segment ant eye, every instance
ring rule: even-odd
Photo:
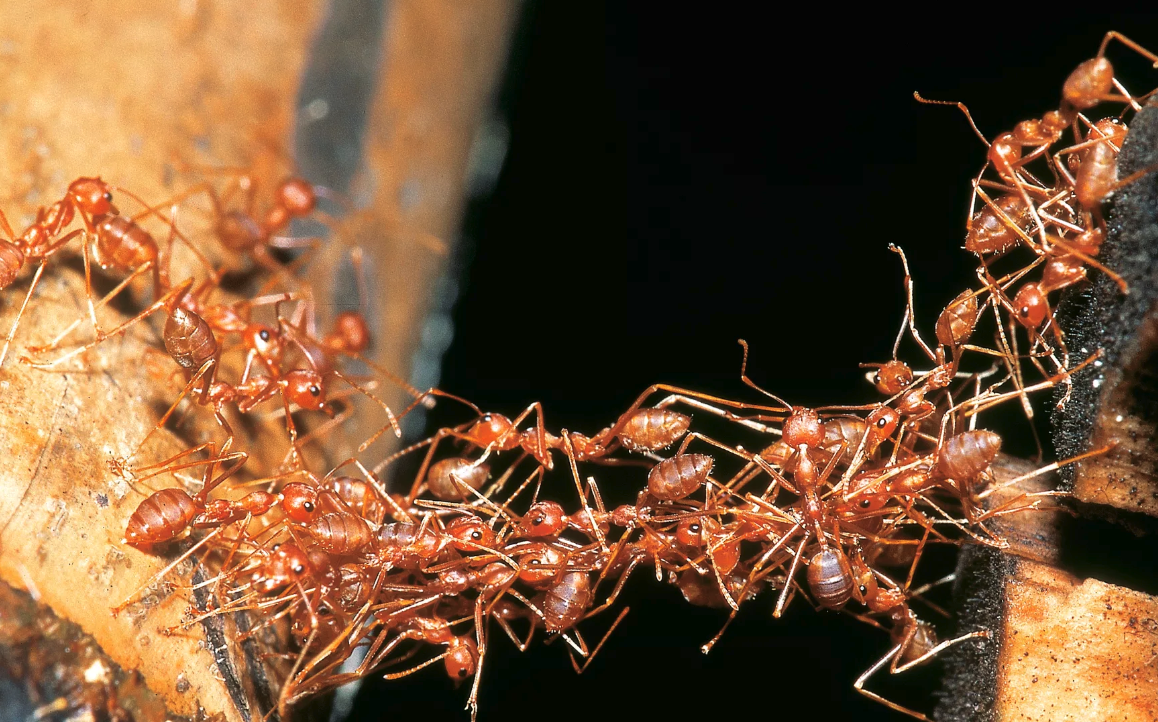
[[[701,527],[699,523],[693,524],[689,526],[689,530],[694,534],[699,534],[701,531]]]
[[[868,499],[864,499],[859,503],[860,507],[864,509],[868,509],[871,505],[871,501]]]
[[[862,596],[866,595],[867,593],[867,588],[864,584],[859,586],[859,591]]]
[[[304,565],[299,563],[292,567],[292,571],[296,574],[301,574],[305,571]]]
[[[477,530],[476,530],[471,533],[471,538],[476,541],[480,540],[483,536],[481,532]]]
[[[268,330],[264,329],[260,331],[259,336],[262,341],[269,341],[270,335]]]
[[[308,501],[303,504],[303,509],[307,512],[314,512],[314,504]]]
[[[461,678],[465,678],[469,676],[468,671],[465,667],[463,667],[459,669],[458,676]]]
[[[878,419],[876,424],[878,428],[885,428],[888,424],[888,420],[885,418]]]
[[[311,385],[308,390],[311,394],[315,396],[320,396],[321,392],[320,388],[316,385]]]
[[[111,192],[106,191],[103,195],[104,200],[108,202],[112,202],[113,198]]]
[[[544,516],[540,515],[533,520],[533,524],[535,525],[539,525],[544,524],[545,520]]]
[[[537,558],[533,558],[527,562],[531,565],[538,565],[542,562]]]

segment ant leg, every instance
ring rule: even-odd
[[[991,637],[990,630],[981,630],[962,635],[953,639],[947,640],[938,644],[931,649],[920,656],[912,660],[897,667],[893,673],[901,673],[930,659],[943,650],[966,640],[976,638],[982,638],[987,639]]]
[[[118,616],[120,612],[130,605],[138,595],[162,579],[171,571],[186,559],[193,554],[202,546],[206,544],[217,534],[225,528],[219,526],[187,550],[171,563],[154,575],[130,595],[120,604],[110,609],[113,618]]]
[[[745,339],[738,339],[738,343],[742,346],[743,352],[740,377],[742,382],[754,389],[764,394],[778,403],[784,406],[785,411],[791,410],[791,405],[784,401],[779,397],[765,390],[753,382],[747,375],[746,371],[749,352],[749,346]]]
[[[1103,57],[1107,46],[1110,41],[1115,39],[1141,55],[1152,62],[1154,68],[1158,69],[1158,57],[1153,53],[1121,33],[1116,31],[1109,31],[1104,37],[1098,52],[1097,57]]]
[[[573,655],[568,654],[572,664],[577,674],[582,674],[587,668],[599,652],[607,640],[631,609],[626,606],[621,612],[593,650],[587,657],[583,665],[580,668]]]
[[[213,376],[211,372],[215,371],[217,363],[216,359],[212,359],[203,365],[191,378],[177,398],[161,418],[139,443],[132,453],[122,461],[124,465],[138,454],[150,437],[157,431],[162,428],[172,414],[178,407],[181,402],[191,389],[195,388],[196,384],[208,374],[206,381],[207,387]]]
[[[895,252],[900,256],[904,272],[904,284],[906,292],[906,316],[908,320],[909,329],[914,339],[933,363],[937,363],[937,357],[923,339],[916,327],[915,320],[915,309],[913,301],[913,283],[906,256],[903,250],[899,246],[889,243],[889,250]]]
[[[39,265],[30,285],[28,293],[26,294],[14,321],[7,336],[3,347],[0,351],[0,368],[2,366],[7,354],[11,342],[16,333],[21,319],[31,298],[32,294],[42,275],[45,267],[45,261],[42,261]]]
[[[811,532],[805,528],[804,536],[801,540],[798,549],[793,558],[793,561],[786,577],[785,587],[779,597],[773,613],[773,617],[778,619],[782,616],[788,594],[788,590],[792,587],[794,578]]]
[[[192,286],[192,279],[189,279],[163,296],[137,315],[107,333],[100,333],[94,341],[79,347],[50,362],[39,363],[25,357],[21,358],[22,362],[37,368],[52,368],[85,352],[111,337],[124,332],[130,327],[140,322],[156,311],[169,306],[176,299],[186,292]]]
[[[901,650],[901,645],[896,645],[887,654],[875,663],[856,680],[853,686],[856,691],[869,698],[894,710],[926,722],[931,722],[926,715],[893,702],[876,693],[864,688],[864,685],[868,678],[877,672],[899,654]]]
[[[151,261],[137,268],[99,301],[95,304],[94,309],[99,310],[105,306],[136,278],[157,265]],[[26,350],[37,355],[58,348],[64,339],[83,323],[83,317],[74,321],[47,344],[42,346],[28,346]],[[2,355],[0,355],[0,363],[2,363]]]
[[[418,406],[427,406],[426,400],[431,396],[442,396],[460,402],[474,410],[480,418],[484,414],[479,408],[469,401],[463,398],[435,388],[431,388],[416,397],[415,401],[394,418],[399,422]],[[387,424],[361,443],[358,449],[359,453],[363,452],[387,431],[393,427]],[[398,451],[390,459],[397,458]]]
[[[593,521],[594,517],[587,501],[587,496],[583,489],[575,458],[575,452],[568,431],[563,428],[561,435],[565,451],[572,473],[576,488],[579,494],[581,503],[588,519]],[[598,524],[592,522],[592,528],[602,550],[609,551],[607,540]],[[542,419],[540,415],[538,428],[542,433]]]

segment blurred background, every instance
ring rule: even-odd
[[[423,337],[446,352],[440,371],[423,379],[511,417],[535,400],[543,401],[548,428],[596,432],[656,381],[755,401],[739,380],[741,337],[751,342],[750,377],[796,404],[866,403],[876,398],[858,363],[888,360],[904,307],[901,265],[889,242],[906,249],[915,281],[917,322],[928,335],[939,310],[974,279],[972,258],[961,249],[972,180],[984,161],[985,148],[956,109],[919,105],[911,95],[966,102],[987,138],[1059,105],[1061,84],[1076,64],[1094,55],[1105,31],[1116,28],[1148,47],[1158,47],[1155,16],[1039,14],[1029,22],[1010,23],[1007,9],[965,10],[950,24],[883,15],[790,17],[729,7],[540,2],[523,5],[491,129],[502,170],[471,197],[459,246]],[[481,685],[480,719],[628,719],[807,710],[815,718],[902,719],[900,715],[855,693],[852,681],[889,649],[888,635],[844,615],[795,604],[783,620],[771,620],[772,595],[747,604],[717,649],[705,657],[698,648],[716,633],[726,613],[690,607],[673,588],[640,571],[620,599],[633,609],[585,674],[575,677],[562,645],[536,645],[524,655],[493,634]],[[350,719],[465,719],[466,687],[455,691],[439,671],[427,670],[401,681],[366,683]],[[936,669],[870,681],[869,686],[920,710],[932,710]],[[1158,71],[1119,45],[1109,54],[1127,87],[1142,94],[1158,84]],[[439,424],[467,421],[459,409],[443,408],[431,416]],[[952,570],[951,549],[929,567]]]

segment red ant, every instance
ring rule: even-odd
[[[43,273],[47,260],[75,237],[85,232],[94,233],[94,219],[114,211],[111,187],[99,178],[78,178],[69,185],[68,190],[62,199],[38,210],[35,221],[17,237],[5,215],[0,210],[0,224],[9,239],[0,239],[0,291],[12,284],[26,263],[33,259],[39,259],[40,263],[0,354],[1,367],[25,309]],[[84,227],[59,237],[76,215],[80,217]],[[90,297],[90,312],[95,327],[95,315]],[[88,266],[86,253],[86,275]]]

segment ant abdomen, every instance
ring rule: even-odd
[[[173,488],[167,488],[154,493],[140,503],[130,518],[126,526],[125,539],[130,545],[150,545],[171,540],[185,530],[198,513],[198,506],[185,491]]]
[[[385,505],[380,499],[376,490],[369,484],[359,479],[344,476],[327,479],[323,484],[324,488],[332,492],[354,513],[374,523],[380,523],[385,513]]]
[[[357,553],[373,541],[374,535],[364,520],[348,512],[330,512],[320,516],[306,527],[321,548],[330,553],[341,556]]]
[[[646,408],[638,410],[629,417],[618,436],[623,446],[632,451],[655,451],[665,448],[683,436],[688,430],[691,420],[688,415],[662,408]]]
[[[1127,132],[1125,126],[1115,122],[1103,121],[1096,122],[1095,128],[1105,135],[1101,140],[1082,153],[1074,184],[1074,193],[1082,207],[1090,211],[1097,211],[1103,202],[1112,194],[1118,181],[1118,167],[1117,162],[1119,150]],[[1092,132],[1089,140],[1094,140],[1097,134]]]
[[[1067,78],[1063,85],[1062,93],[1064,101],[1078,110],[1086,110],[1098,104],[1103,97],[1109,95],[1113,88],[1114,71],[1110,62],[1103,57],[1096,57],[1080,64]]]
[[[860,418],[840,416],[827,419],[824,423],[825,436],[819,457],[827,464],[833,454],[840,449],[840,443],[844,443],[843,451],[839,463],[846,464],[852,460],[866,432],[866,422]]]
[[[854,580],[848,560],[839,550],[824,548],[810,559],[807,574],[809,588],[819,604],[828,609],[841,609],[852,596]]]
[[[489,475],[489,467],[483,463],[475,465],[467,459],[459,457],[452,457],[438,462],[430,467],[426,480],[427,488],[435,498],[445,501],[459,500],[471,495],[462,485],[476,490],[482,487]]]
[[[901,663],[908,663],[928,654],[938,645],[938,638],[935,630],[928,622],[916,620],[916,630],[908,645],[904,649],[901,655]],[[904,626],[897,626],[900,631],[904,630]]]
[[[197,314],[181,307],[176,307],[171,312],[164,327],[163,338],[166,350],[178,365],[189,370],[196,370],[216,356],[218,349],[216,338],[207,323]]]
[[[935,327],[936,338],[944,346],[951,348],[957,348],[971,336],[977,323],[979,309],[976,295],[970,291],[966,290],[946,306],[938,318]]]
[[[96,261],[105,269],[132,270],[140,267],[149,262],[156,262],[159,250],[155,239],[139,225],[131,220],[119,215],[101,217],[96,226]]]
[[[1020,241],[1020,235],[1007,224],[998,212],[1004,215],[1022,231],[1026,231],[1032,220],[1029,208],[1024,199],[1017,195],[1011,194],[999,197],[973,216],[964,244],[967,250],[979,255],[986,254],[1001,253],[1015,247]]]
[[[425,562],[437,557],[446,544],[446,540],[428,526],[412,522],[397,522],[382,525],[377,532],[377,543],[383,559],[402,569],[419,569]]]
[[[251,218],[247,215],[238,211],[231,211],[224,214],[218,222],[215,231],[222,244],[227,250],[238,253],[249,252],[262,242],[263,236],[260,226]]]
[[[713,457],[702,454],[681,454],[659,463],[648,474],[648,489],[651,495],[662,501],[675,501],[691,495],[705,483],[714,463]]]
[[[570,572],[563,575],[559,581],[547,589],[542,596],[541,603],[545,626],[548,632],[560,632],[571,628],[581,620],[591,602],[592,593],[589,575],[583,572]]]
[[[996,457],[1001,448],[1002,440],[998,434],[985,430],[971,430],[949,437],[943,444],[934,470],[940,477],[962,481],[971,479],[982,473]]]
[[[25,262],[25,256],[18,246],[7,241],[0,240],[0,289],[6,288],[14,282]]]

